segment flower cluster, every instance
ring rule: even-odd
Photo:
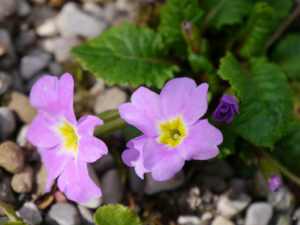
[[[132,140],[127,143],[127,149],[123,152],[122,157],[125,164],[135,168],[137,175],[143,179],[144,173],[151,172],[154,179],[160,181],[168,180],[181,170],[184,165],[186,160],[206,160],[215,157],[219,152],[218,146],[222,141],[222,133],[216,128],[209,123],[207,119],[199,120],[207,111],[207,96],[208,86],[205,82],[197,87],[196,83],[192,79],[186,78],[177,78],[167,82],[159,95],[144,87],[141,87],[132,94],[131,103],[122,104],[119,108],[120,115],[125,121],[141,130],[144,134]]]
[[[38,110],[38,115],[31,124],[27,132],[27,138],[37,149],[48,172],[48,179],[45,187],[46,191],[50,191],[54,179],[58,178],[58,188],[66,194],[67,198],[79,202],[89,202],[92,197],[101,197],[101,191],[97,185],[90,179],[86,163],[93,162],[108,152],[106,145],[100,140],[93,136],[94,127],[102,125],[103,121],[95,116],[85,116],[76,121],[73,106],[73,94],[74,82],[72,76],[66,73],[59,79],[53,76],[45,76],[38,80],[31,89],[30,98],[30,104]]]

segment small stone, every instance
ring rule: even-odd
[[[36,31],[39,36],[44,37],[52,37],[57,35],[58,34],[58,30],[55,19],[54,18],[50,18],[36,28]]]
[[[207,189],[213,190],[212,191],[217,193],[221,193],[225,191],[227,187],[227,184],[225,180],[219,177],[215,176],[204,176],[202,177],[204,185]]]
[[[25,17],[29,15],[31,11],[31,7],[26,0],[17,0],[18,2],[17,12],[20,17]]]
[[[0,27],[0,47],[1,55],[0,64],[0,68],[8,69],[15,63],[17,59],[14,47],[11,40],[10,35],[6,29],[1,29]],[[0,7],[0,12],[1,10],[1,6]],[[7,0],[3,0],[1,1],[5,1]],[[9,2],[11,1],[6,1]],[[1,11],[0,13],[1,15]],[[1,2],[0,4],[1,5]]]
[[[112,168],[116,165],[114,157],[113,158],[112,154],[108,153],[109,154],[104,155],[92,164],[94,168],[97,173],[102,173]]]
[[[269,204],[265,202],[258,202],[260,203],[255,203],[251,204],[246,213],[246,220],[245,225],[267,225],[271,219],[273,212],[272,206]]]
[[[16,127],[16,123],[15,118],[13,113],[9,108],[5,107],[0,107],[0,137],[1,139],[5,139],[11,136],[11,135],[14,131]],[[1,158],[0,160],[1,162]]]
[[[28,80],[34,76],[36,74],[48,66],[49,61],[50,63],[51,56],[49,53],[39,50],[35,50],[37,51],[32,52],[27,55],[23,56],[21,59],[20,67],[21,75],[23,79]]]
[[[57,17],[57,25],[60,32],[63,36],[80,36],[86,38],[92,38],[96,37],[102,33],[107,27],[107,23],[105,21],[101,21],[79,9],[77,4],[71,2],[67,2],[63,7]]]
[[[146,181],[145,192],[146,194],[151,195],[164,191],[174,190],[175,189],[179,187],[183,184],[185,179],[184,177],[184,173],[181,171],[180,171],[172,178],[166,181],[162,181],[162,182],[154,180],[152,177],[153,176],[149,173],[145,174],[145,183]]]
[[[49,69],[51,75],[58,76],[60,76],[62,73],[63,72],[63,68],[62,68],[61,64],[60,64],[56,62],[51,62],[49,65],[48,69]]]
[[[20,51],[21,51],[28,48],[33,45],[33,44],[35,40],[35,34],[33,30],[22,31],[14,40],[14,43],[17,50]]]
[[[6,177],[3,177],[0,183],[0,200],[11,203],[14,203],[16,200],[11,188],[10,184],[11,180],[10,178],[5,176]]]
[[[6,141],[0,145],[0,166],[4,168],[6,170],[11,173],[17,173],[21,172],[24,166],[24,160],[25,156],[24,155],[24,151],[18,146],[13,142],[9,141]]]
[[[84,3],[82,7],[84,11],[88,12],[87,13],[92,15],[96,18],[100,20],[103,20],[105,17],[105,10],[97,4],[91,1],[88,1]]]
[[[104,90],[105,92],[105,81],[101,78],[97,78],[95,83],[91,89],[90,90],[90,94],[94,96],[95,96],[103,92]]]
[[[48,224],[69,225],[80,225],[80,219],[79,214],[75,207],[72,204],[68,203],[57,203],[53,205],[49,211],[46,216],[46,221]]]
[[[180,225],[201,225],[201,222],[199,217],[196,216],[192,216],[187,215],[183,216],[179,216],[177,220],[177,223]]]
[[[120,89],[116,87],[113,87],[106,90],[106,91],[96,97],[94,105],[94,110],[95,114],[99,114],[108,110],[115,109],[117,109],[121,104],[126,102],[127,98],[127,94],[123,91]]]
[[[275,210],[282,211],[292,211],[294,207],[295,203],[295,199],[294,195],[285,187],[281,187],[277,192],[270,192],[268,195],[268,202],[273,206]]]
[[[72,48],[72,47],[77,45],[81,43],[81,42],[78,38],[74,37],[56,37],[58,38],[53,38],[47,39],[42,42],[42,46],[45,50],[54,54],[56,62],[61,63],[63,63],[67,61],[71,58],[71,56],[69,52]]]
[[[274,214],[270,222],[269,223],[269,224],[274,225],[291,225],[292,223],[291,214],[290,212],[286,213],[288,212],[281,213],[279,212],[274,212]]]
[[[33,174],[34,176],[33,169],[29,166],[25,166],[25,167],[22,172],[15,174],[14,175],[12,178],[11,185],[13,190],[18,193],[27,193],[31,192],[33,184]]]
[[[11,72],[12,78],[12,89],[15,91],[23,93],[25,92],[25,89],[23,81],[20,76],[19,71],[17,69],[13,69]]]
[[[49,5],[46,4],[42,4],[44,5],[34,5],[31,13],[28,19],[27,18],[27,23],[34,24],[32,25],[36,28],[43,23],[48,20],[55,17],[57,14],[57,10],[54,9],[47,6]]]
[[[236,216],[244,210],[245,210],[251,201],[251,197],[243,193],[239,193],[234,199],[230,199],[228,195],[222,195],[217,204],[217,211],[223,216],[230,219]]]
[[[205,174],[218,176],[224,178],[229,178],[233,176],[234,175],[234,171],[233,169],[227,161],[223,160],[215,160],[211,162],[205,162],[201,164],[199,164],[200,168],[200,172],[201,171]]]
[[[45,186],[47,181],[48,175],[48,173],[45,167],[44,168],[44,164],[39,164],[37,168],[36,169],[35,178],[36,190],[34,194],[34,195],[38,197],[44,195],[46,193],[45,190]]]
[[[178,199],[178,204],[183,211],[191,211],[193,212],[200,208],[202,205],[202,200],[200,196],[200,189],[197,187],[192,187],[186,192],[182,192],[182,193]]]
[[[118,203],[122,200],[124,191],[124,186],[121,180],[120,174],[119,173],[117,169],[111,169],[106,172],[103,175],[101,179],[101,184],[102,189],[103,199],[104,204],[114,204]]]
[[[270,191],[269,187],[266,180],[263,176],[261,172],[259,171],[257,171],[254,177],[252,185],[252,191],[254,196],[260,198],[266,198],[268,194]]]
[[[1,225],[6,223],[9,222],[9,218],[5,216],[6,217],[0,217],[0,223]]]
[[[300,225],[300,208],[297,208],[294,212],[293,214],[292,221],[297,222],[297,225]]]
[[[221,216],[218,216],[213,220],[211,225],[233,225],[235,224],[231,221]],[[259,225],[258,223],[257,225]]]
[[[235,192],[247,192],[247,184],[245,180],[240,178],[234,178],[230,180],[229,185],[231,189]]]
[[[3,20],[4,18],[9,16],[13,14],[17,9],[17,1],[15,0],[0,0],[0,20]]]
[[[46,0],[29,0],[34,3],[43,5],[44,4],[48,1]]]
[[[20,130],[17,136],[16,143],[21,147],[25,147],[27,143],[28,139],[27,141],[26,135],[29,125],[24,125]]]
[[[144,181],[138,176],[137,175],[134,168],[130,167],[129,169],[128,167],[129,175],[129,180],[130,188],[134,193],[138,193],[142,192],[143,187],[144,183]]]
[[[81,205],[78,205],[78,207],[79,213],[83,222],[82,224],[88,225],[92,225],[96,224],[94,222],[93,213],[87,208]]]
[[[34,118],[36,117],[37,113],[36,109],[31,106],[29,100],[29,98],[25,95],[21,93],[14,91],[11,95],[11,100],[8,105],[9,109],[10,109],[16,112],[16,113],[19,117],[24,123],[31,123]]]
[[[213,218],[213,217],[212,213],[208,212],[205,212],[201,217],[201,225],[203,224],[204,225],[208,225]]]
[[[31,202],[26,202],[16,213],[17,215],[23,219],[23,221],[31,225],[37,225],[42,223],[42,218],[41,214],[39,210],[35,204]]]
[[[0,95],[1,95],[7,92],[10,87],[12,83],[12,81],[11,76],[7,73],[3,71],[0,71]]]

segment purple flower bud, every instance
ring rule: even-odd
[[[182,24],[184,29],[188,35],[189,37],[191,34],[191,23],[189,22],[183,22]]]
[[[282,186],[282,182],[279,176],[275,174],[271,174],[269,178],[268,183],[270,190],[274,192],[280,190],[278,189]]]
[[[219,104],[213,113],[213,117],[216,122],[220,122],[224,121],[228,124],[231,123],[235,115],[235,113],[239,113],[237,99],[230,95],[227,95],[227,94],[223,96]]]

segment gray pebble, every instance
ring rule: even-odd
[[[281,187],[277,192],[270,192],[268,195],[268,202],[273,206],[275,210],[282,211],[292,211],[294,207],[295,203],[295,198],[291,192],[285,187]]]
[[[32,46],[35,40],[35,34],[33,30],[28,30],[20,33],[14,40],[15,48],[19,51],[21,51]]]
[[[17,12],[20,17],[25,17],[29,15],[31,11],[31,7],[27,1],[25,0],[17,0],[18,2]]]
[[[131,168],[128,168],[129,178],[130,189],[135,193],[139,193],[142,192],[143,187],[144,183],[144,180],[143,180],[139,177],[137,175],[134,168],[133,167],[129,167]]]
[[[46,216],[46,220],[47,224],[54,225],[79,225],[80,223],[80,219],[79,214],[77,210],[72,204],[68,203],[57,203],[53,205],[49,211]]]
[[[0,107],[0,137],[1,139],[5,139],[11,136],[11,135],[14,131],[16,127],[16,123],[15,118],[13,113],[9,108],[5,107]]]
[[[103,196],[104,204],[114,204],[118,203],[122,200],[124,191],[124,186],[121,180],[120,174],[119,173],[117,169],[111,169],[106,172],[103,175],[101,179],[101,183],[102,191]]]
[[[10,35],[6,29],[1,29],[0,27],[0,56],[2,56],[0,60],[0,68],[7,69],[11,68],[16,61],[17,59],[14,47],[11,40]],[[3,0],[1,1],[5,1],[9,2],[11,1]],[[0,7],[0,12],[1,10],[1,5]]]
[[[233,225],[235,224],[231,221],[221,216],[218,216],[213,220],[211,225]]]
[[[10,87],[12,83],[12,79],[10,75],[7,73],[3,71],[0,71],[0,95],[1,95],[7,92]]]
[[[267,225],[271,219],[273,212],[272,206],[268,203],[264,202],[258,202],[260,203],[255,203],[251,204],[246,213],[246,220],[245,225]]]
[[[24,222],[28,223],[30,225],[37,225],[42,223],[42,217],[40,212],[36,205],[32,202],[27,202],[16,212],[18,216],[22,218]]]
[[[113,158],[112,154],[108,153],[109,154],[104,155],[99,159],[93,163],[92,164],[94,168],[97,173],[102,173],[112,168],[116,165],[114,157]]]
[[[90,209],[87,208],[81,205],[78,205],[78,207],[79,213],[83,222],[83,224],[87,225],[91,225],[95,224],[94,221],[93,214]]]
[[[17,1],[15,0],[0,0],[0,20],[2,20],[6,17],[12,15],[17,9]]]
[[[179,216],[177,220],[177,223],[180,225],[200,225],[201,223],[201,221],[199,217],[195,216],[185,215],[181,215],[183,216]]]

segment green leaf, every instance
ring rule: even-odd
[[[300,79],[300,35],[299,33],[295,33],[293,34],[289,34],[284,37],[276,46],[273,52],[272,53],[272,58],[281,68],[286,74],[288,78],[293,79]]]
[[[76,56],[83,65],[84,69],[92,71],[96,76],[101,77],[110,85],[115,84],[123,84],[127,83],[135,87],[142,85],[153,86],[161,88],[166,80],[173,77],[173,72],[178,70],[178,67],[167,62],[163,58],[166,54],[161,38],[151,30],[146,28],[141,28],[135,25],[124,24],[119,27],[112,27],[97,38],[86,42],[72,49],[71,53]]]
[[[286,136],[279,142],[280,152],[280,158],[284,164],[286,166],[294,172],[298,174],[300,173],[300,163],[299,165],[300,157],[300,124],[296,122],[295,122]]]
[[[255,5],[252,14],[249,19],[247,26],[244,32],[246,35],[245,40],[239,52],[242,57],[249,58],[252,56],[257,56],[262,55],[265,51],[265,43],[269,37],[269,36],[276,26],[278,22],[278,17],[274,9],[265,2],[260,2]]]
[[[107,205],[102,207],[97,210],[94,216],[95,221],[97,225],[143,225],[135,212],[119,204],[115,205]]]
[[[161,8],[161,14],[160,23],[158,29],[159,33],[162,34],[168,48],[172,48],[174,50],[179,54],[186,53],[186,45],[183,36],[181,32],[181,22],[186,21],[191,22],[196,25],[199,26],[202,19],[203,14],[203,10],[198,6],[198,0],[168,0],[166,5]]]
[[[207,11],[207,16],[210,17],[209,22],[209,27],[213,27],[217,29],[218,30],[222,28],[223,26],[240,24],[244,22],[244,18],[250,14],[252,7],[252,5],[251,0],[206,0],[204,5],[205,11],[206,13]]]
[[[126,142],[127,142],[143,134],[142,132],[133,126],[128,124],[127,124],[123,127],[123,131],[122,129],[124,136]]]
[[[27,223],[19,221],[14,221],[16,222],[7,222],[2,225],[27,225]]]
[[[221,65],[218,73],[221,78],[229,81],[234,91],[241,102],[240,107],[240,114],[236,115],[233,121],[232,126],[238,134],[258,147],[269,147],[273,148],[275,142],[283,136],[288,130],[292,116],[293,105],[292,96],[292,92],[281,70],[274,64],[269,62],[265,59],[252,59],[248,64],[248,68],[243,68],[230,52],[221,60]]]
[[[292,7],[293,3],[292,0],[257,0],[255,1],[259,2],[263,1],[268,3],[276,12],[279,18],[282,19],[287,16]]]
[[[224,158],[235,153],[235,143],[238,136],[234,130],[227,126],[226,126],[222,128],[223,140],[222,144],[220,146],[220,152],[218,156],[218,158]]]

